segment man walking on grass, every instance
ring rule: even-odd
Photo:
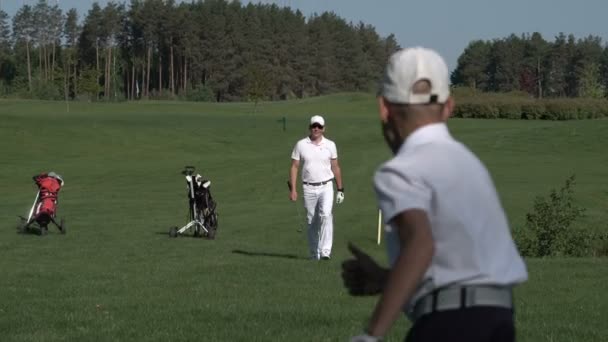
[[[340,204],[344,199],[344,191],[336,146],[334,142],[324,137],[325,121],[323,117],[316,115],[311,118],[309,128],[310,133],[307,137],[298,141],[293,150],[291,157],[292,161],[289,174],[290,184],[290,200],[296,202],[298,197],[296,186],[296,181],[300,165],[302,165],[302,181],[304,205],[307,212],[306,218],[308,226],[307,234],[310,258],[314,260],[329,260],[331,256],[333,237],[333,217],[332,213],[334,192],[333,183],[334,178],[337,186],[336,203]]]

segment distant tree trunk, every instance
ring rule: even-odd
[[[41,46],[38,48],[39,52],[38,56],[39,58],[39,79],[43,79],[44,74],[43,73],[43,63],[42,61],[43,57],[43,53],[42,46]]]
[[[106,98],[109,100],[111,97],[111,80],[112,54],[112,50],[111,45],[108,49],[108,52],[106,61],[106,65],[105,86],[105,90],[104,90]]]
[[[32,89],[31,68],[30,52],[29,45],[29,40],[26,40],[26,51],[27,59],[28,77],[28,84],[29,90],[31,93]]]
[[[162,56],[159,50],[159,67],[158,72],[159,76],[158,87],[158,94],[161,95],[162,95],[163,84],[162,81]]]
[[[66,104],[68,103],[69,84],[69,76],[70,72],[69,68],[66,68],[64,73],[64,96]],[[68,63],[69,65],[69,62]]]
[[[96,48],[96,76],[97,86],[98,86],[100,81],[99,78],[99,48],[98,39],[96,39],[95,50]],[[96,95],[96,100],[100,99],[99,98],[99,93],[97,90]]]
[[[55,79],[54,78],[55,62],[55,42],[56,41],[53,41],[52,46],[52,51],[51,68],[51,72],[50,70],[51,76],[51,80]]]
[[[47,79],[47,80],[51,80],[52,79],[51,60],[51,52],[47,44],[47,46],[45,46],[46,54],[47,58],[46,59]]]
[[[74,96],[77,96],[78,92],[78,87],[77,78],[78,80],[77,73],[77,63],[75,60],[74,64],[74,68],[73,72],[74,72],[73,76],[74,78],[73,82],[74,88]]]
[[[174,85],[174,63],[173,48],[173,44],[171,44],[170,49],[170,87],[171,95],[173,95],[175,94]]]
[[[126,100],[130,100],[130,71],[127,71],[123,69],[123,75],[122,73],[123,78],[124,94]]]
[[[147,53],[147,63],[146,72],[147,76],[146,78],[147,82],[144,96],[149,97],[150,83],[150,77],[151,61],[151,57],[152,47],[150,46],[148,46]]]
[[[131,91],[130,98],[132,101],[135,97],[135,86],[136,79],[135,68],[135,62],[133,62],[132,66],[131,85]]]
[[[540,58],[541,57],[537,58],[537,74],[538,98],[541,99],[542,97],[542,84],[541,71]]]
[[[145,94],[145,90],[147,82],[145,75],[145,68],[146,64],[145,63],[146,59],[146,55],[144,54],[143,56],[141,68],[142,76],[142,80],[141,84],[140,93],[142,94],[142,98]]]
[[[48,56],[47,46],[46,43],[43,47],[43,58],[44,72],[44,76],[45,84],[49,77],[49,60],[48,62],[49,57]]]
[[[187,94],[187,71],[188,61],[186,55],[184,58],[184,63],[183,80],[183,85],[184,95]]]
[[[113,64],[111,72],[112,76],[112,84],[114,88],[113,95],[113,99],[117,100],[116,99],[117,96],[116,91],[116,85],[117,83],[115,77],[116,79],[116,53],[114,52],[112,52],[112,60],[113,60],[112,64]],[[112,89],[109,90],[112,92]]]

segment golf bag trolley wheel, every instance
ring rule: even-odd
[[[178,228],[174,226],[175,227],[171,227],[169,231],[169,236],[173,238],[177,237],[178,235]]]

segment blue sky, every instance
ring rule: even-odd
[[[383,37],[393,32],[402,47],[418,45],[429,47],[439,51],[446,59],[451,70],[455,67],[459,56],[470,41],[478,39],[488,40],[505,37],[512,33],[519,35],[525,33],[540,32],[546,40],[552,41],[559,32],[572,33],[579,39],[591,34],[602,37],[604,41],[608,41],[608,0],[428,0],[420,1],[398,0],[275,0],[253,2],[273,3],[300,9],[306,16],[327,11],[332,11],[349,21],[356,23],[360,21],[373,25]],[[77,8],[81,16],[90,8],[92,0],[57,0],[62,8]],[[25,3],[33,4],[38,0],[0,0],[1,8],[11,16]],[[99,0],[100,5],[104,5],[109,0]],[[56,0],[47,0],[51,3]]]

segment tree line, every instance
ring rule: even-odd
[[[55,99],[85,97],[91,99],[113,100],[146,98],[171,99],[175,98],[211,101],[273,100],[313,96],[342,91],[373,91],[389,55],[399,48],[394,35],[380,37],[373,26],[360,22],[353,25],[330,11],[306,17],[299,11],[271,4],[242,4],[238,1],[204,0],[178,3],[174,0],[131,0],[129,4],[110,2],[104,7],[94,2],[82,20],[75,8],[64,13],[57,5],[50,5],[44,0],[39,0],[34,6],[23,5],[12,18],[0,10],[0,95]]]
[[[505,38],[488,41],[478,40],[472,41],[460,56],[456,67],[451,76],[451,83],[456,86],[464,86],[487,92],[505,92],[518,91],[527,93],[538,98],[549,97],[553,98],[566,97],[605,98],[608,87],[608,48],[599,37],[591,35],[577,40],[572,34],[568,35],[561,33],[552,41],[546,41],[539,32],[517,36],[513,34]]]

